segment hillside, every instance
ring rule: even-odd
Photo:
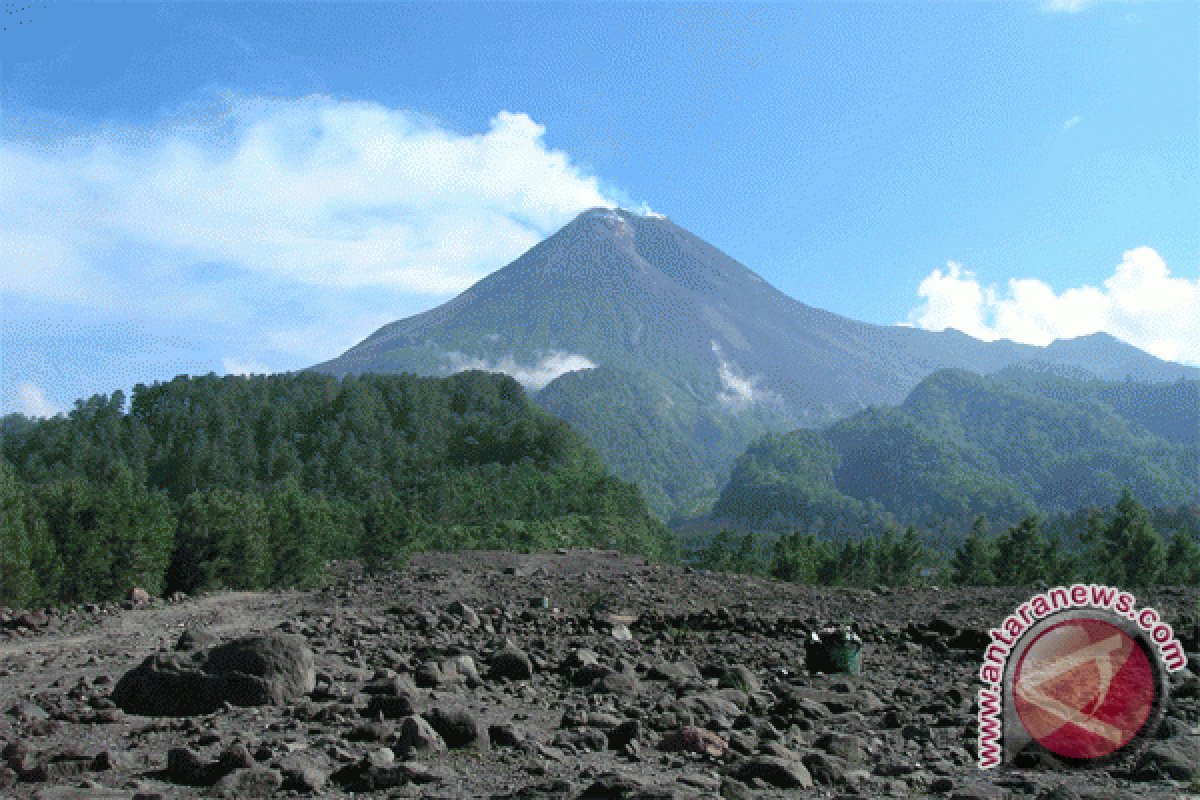
[[[1145,506],[1165,508],[1200,502],[1196,440],[1197,406],[1175,404],[1179,398],[1195,397],[1195,382],[1160,385],[1129,382],[1106,382],[1080,372],[1034,366],[1013,367],[986,378],[963,370],[940,370],[921,382],[898,408],[869,408],[817,431],[801,430],[760,439],[740,457],[714,508],[712,517],[757,521],[840,508],[842,514],[863,515],[875,505],[904,522],[928,522],[947,515],[966,517],[980,513],[1011,522],[1032,511],[1053,514],[1113,504],[1124,486]]]
[[[3,555],[0,604],[114,599],[132,585],[191,592],[209,585],[244,588],[305,583],[327,558],[361,557],[376,565],[425,547],[465,548],[487,546],[527,550],[571,544],[601,544],[652,555],[671,555],[674,546],[662,523],[650,516],[636,488],[615,478],[585,437],[532,405],[517,382],[506,376],[474,371],[443,378],[389,375],[337,378],[309,373],[252,377],[182,376],[168,383],[136,387],[128,414],[121,393],[79,401],[69,415],[32,422],[16,414],[3,420],[0,467]]]

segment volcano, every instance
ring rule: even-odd
[[[652,508],[665,516],[710,502],[734,457],[761,433],[824,425],[872,405],[898,405],[923,378],[944,367],[987,373],[1030,361],[1079,369],[1110,380],[1166,381],[1200,377],[1200,370],[1165,362],[1103,333],[1037,347],[1008,341],[984,342],[952,329],[940,332],[865,323],[806,305],[780,292],[747,267],[665,217],[599,207],[583,212],[565,227],[443,305],[384,326],[340,356],[309,368],[338,376],[366,372],[408,372],[440,376],[471,368],[507,372],[523,384],[540,406],[584,430],[618,474],[641,485]]]

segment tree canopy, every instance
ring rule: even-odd
[[[4,507],[0,603],[71,602],[117,597],[135,583],[152,591],[309,584],[327,559],[364,556],[380,567],[417,548],[490,546],[534,549],[570,544],[608,545],[655,556],[671,556],[675,550],[663,524],[650,515],[636,488],[615,478],[586,439],[567,425],[530,404],[519,384],[508,376],[474,371],[443,378],[380,374],[338,378],[312,373],[246,377],[206,375],[135,387],[128,414],[122,392],[79,400],[68,415],[38,421],[11,414],[0,423],[0,500]]]

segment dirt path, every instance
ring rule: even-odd
[[[122,654],[141,657],[154,650],[167,639],[174,641],[184,629],[195,627],[226,637],[268,630],[290,615],[305,595],[298,592],[261,592],[244,591],[208,594],[176,604],[155,603],[151,607],[99,616],[94,627],[83,633],[43,633],[0,644],[0,658],[12,655],[47,656],[118,648]],[[68,624],[68,630],[82,623],[77,620]]]

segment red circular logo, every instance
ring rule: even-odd
[[[1155,676],[1144,652],[1135,639],[1111,623],[1085,618],[1061,622],[1042,631],[1023,652],[1013,673],[1013,695],[1017,715],[1030,736],[1052,752],[1068,758],[1089,759],[1107,756],[1132,740],[1148,720],[1155,698]]]

